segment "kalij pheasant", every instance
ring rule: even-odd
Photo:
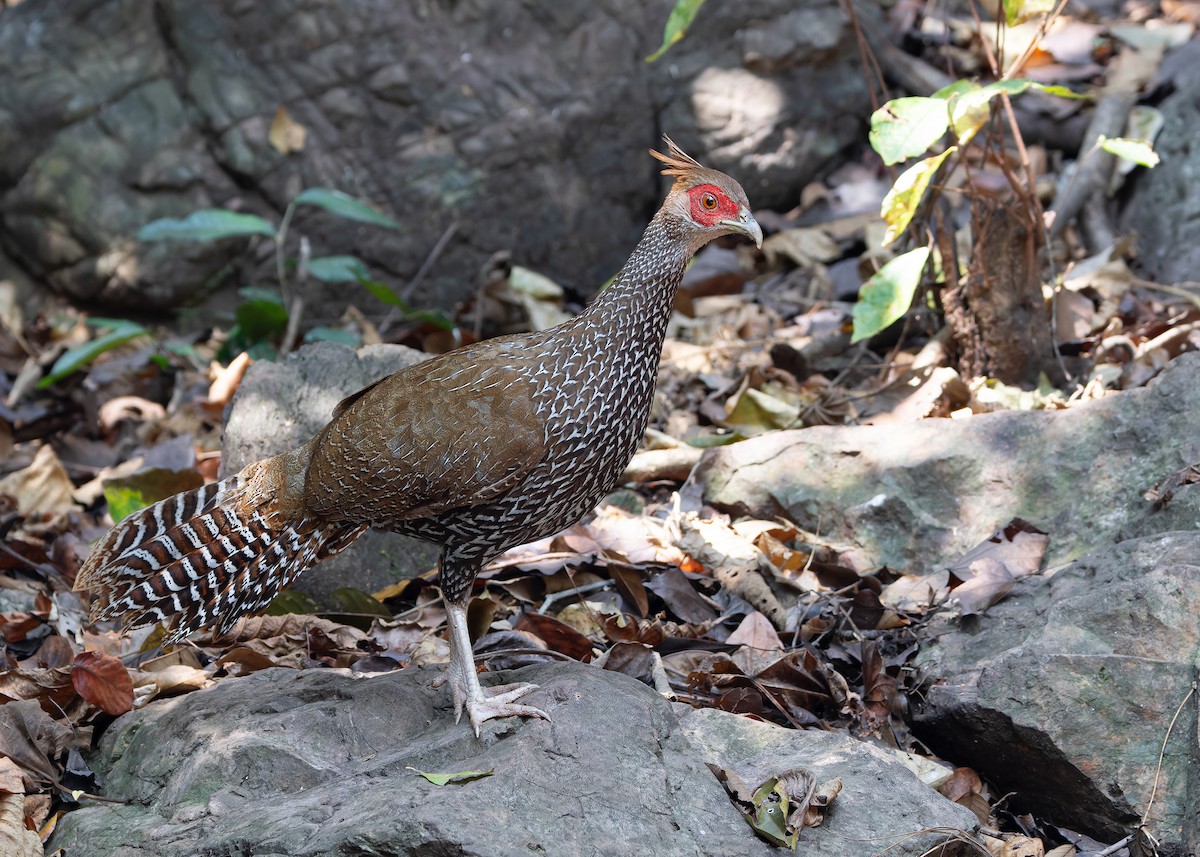
[[[466,605],[480,567],[512,546],[547,536],[578,520],[612,488],[638,446],[647,422],[662,345],[677,286],[693,253],[718,236],[739,232],[761,245],[762,234],[739,184],[720,172],[705,168],[666,139],[668,154],[652,153],[676,181],[633,253],[614,280],[584,312],[553,329],[483,341],[399,371],[345,399],[336,407],[331,422],[303,447],[249,465],[233,477],[170,497],[123,520],[94,548],[78,576],[75,588],[94,590],[93,619],[121,621],[127,628],[166,622],[169,640],[178,640],[205,626],[227,632],[240,617],[260,610],[309,566],[344,549],[369,527],[391,530],[440,544],[440,584],[447,607],[452,655],[449,676],[457,720],[464,705],[477,735],[484,720],[513,715],[547,717],[540,709],[514,702],[534,685],[505,686],[487,695],[478,683],[467,628]]]

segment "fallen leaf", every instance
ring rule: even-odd
[[[972,575],[959,574],[959,570],[968,570],[974,561],[985,557],[1001,562],[1014,579],[1034,574],[1039,570],[1049,542],[1049,535],[1020,518],[1015,518],[965,554],[948,569],[961,580],[965,580]]]
[[[995,559],[986,557],[972,562],[969,570],[970,578],[953,590],[953,595],[959,602],[961,614],[965,616],[983,613],[991,606],[1004,598],[1015,587],[1015,581],[1005,564]]]
[[[43,444],[28,467],[10,474],[0,481],[0,494],[5,494],[15,498],[18,515],[24,517],[64,515],[77,509],[72,499],[73,484],[50,444]]]
[[[7,757],[19,765],[25,780],[25,791],[30,792],[59,781],[61,771],[55,761],[78,741],[89,741],[88,730],[73,729],[52,719],[34,699],[13,701],[0,705],[0,757]]]
[[[593,643],[577,630],[553,617],[533,612],[522,612],[513,626],[515,630],[532,632],[545,642],[548,648],[581,662],[588,662],[592,660]]]
[[[1040,840],[1018,835],[1006,840],[996,857],[1044,857],[1044,846]]]
[[[44,853],[41,841],[36,833],[26,828],[24,822],[24,794],[0,793],[0,852],[8,857],[41,857]]]
[[[302,151],[306,146],[307,131],[305,127],[291,118],[287,110],[281,105],[277,109],[268,133],[268,141],[275,150],[284,155]]]
[[[133,703],[133,685],[131,676],[125,666],[115,657],[95,652],[81,652],[73,661],[71,672],[71,682],[77,693],[85,700],[110,715],[117,716],[131,710]]]
[[[861,644],[861,657],[863,692],[862,696],[863,708],[860,718],[860,725],[867,734],[878,734],[890,719],[891,707],[897,693],[896,679],[886,673],[883,661],[874,642],[864,640]]]
[[[983,790],[983,785],[979,775],[970,767],[956,767],[946,779],[937,786],[937,790],[945,797],[952,801],[957,801],[964,796],[970,794],[981,794]]]
[[[437,786],[443,786],[450,783],[464,783],[490,776],[494,773],[494,768],[486,771],[469,771],[450,773],[433,773],[422,771],[410,765],[405,767]]]
[[[661,598],[674,615],[684,622],[696,624],[711,621],[717,617],[717,611],[695,589],[682,571],[672,566],[664,569],[650,578],[646,583],[646,588]]]

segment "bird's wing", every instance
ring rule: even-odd
[[[492,500],[515,487],[546,454],[546,421],[537,408],[530,374],[516,371],[510,362],[434,358],[395,374],[355,394],[339,405],[330,424],[313,439],[304,492],[306,506],[323,517],[381,524],[430,516]]]

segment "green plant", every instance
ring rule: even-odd
[[[887,102],[871,115],[870,144],[889,167],[939,149],[908,167],[897,178],[882,202],[881,215],[887,226],[881,245],[885,248],[909,233],[933,235],[933,224],[927,221],[914,224],[928,195],[931,186],[947,183],[953,171],[966,169],[964,157],[968,147],[993,119],[994,102],[1001,102],[1009,122],[1009,130],[1017,146],[1028,181],[1024,188],[1014,174],[1008,173],[1012,187],[1028,211],[1029,222],[1041,223],[1041,207],[1009,100],[1032,89],[1063,98],[1086,98],[1066,87],[1009,77],[1022,66],[1022,56],[1000,75],[1000,79],[984,84],[969,80],[958,80],[927,97],[902,97]],[[950,260],[941,259],[935,242],[931,238],[921,241],[921,246],[895,257],[863,285],[854,315],[853,342],[872,337],[900,319],[908,310],[925,275],[926,263],[932,258],[948,284],[957,281],[957,272],[944,269]],[[1101,137],[1093,149],[1099,148],[1143,166],[1153,167],[1158,161],[1147,140]],[[997,28],[1007,26],[1041,15],[1046,23],[1058,11],[1037,0],[1004,0],[1005,21],[996,23]],[[964,192],[970,196],[975,190],[968,177]],[[938,146],[949,137],[949,145]]]
[[[333,189],[315,187],[302,190],[288,205],[278,226],[259,216],[223,209],[203,209],[180,219],[160,219],[147,224],[137,233],[141,241],[186,241],[209,242],[234,237],[267,237],[273,241],[279,291],[251,285],[238,290],[244,300],[239,307],[222,357],[229,357],[243,349],[258,357],[273,357],[275,339],[281,339],[280,351],[290,351],[297,338],[305,299],[299,287],[308,277],[327,283],[357,283],[373,296],[398,309],[404,317],[419,319],[449,330],[454,325],[442,312],[413,310],[389,285],[370,278],[366,264],[352,255],[309,257],[307,240],[300,238],[300,259],[289,260],[286,247],[294,215],[303,206],[316,207],[341,218],[389,229],[400,229],[399,222],[355,198]],[[314,327],[305,334],[305,340],[326,339],[355,344],[346,332],[327,327]]]

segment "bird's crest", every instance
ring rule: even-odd
[[[670,137],[664,134],[663,140],[667,150],[666,154],[650,149],[650,155],[666,165],[661,174],[675,177],[674,189],[693,186],[704,181],[710,181],[714,171],[705,167],[678,147]]]

